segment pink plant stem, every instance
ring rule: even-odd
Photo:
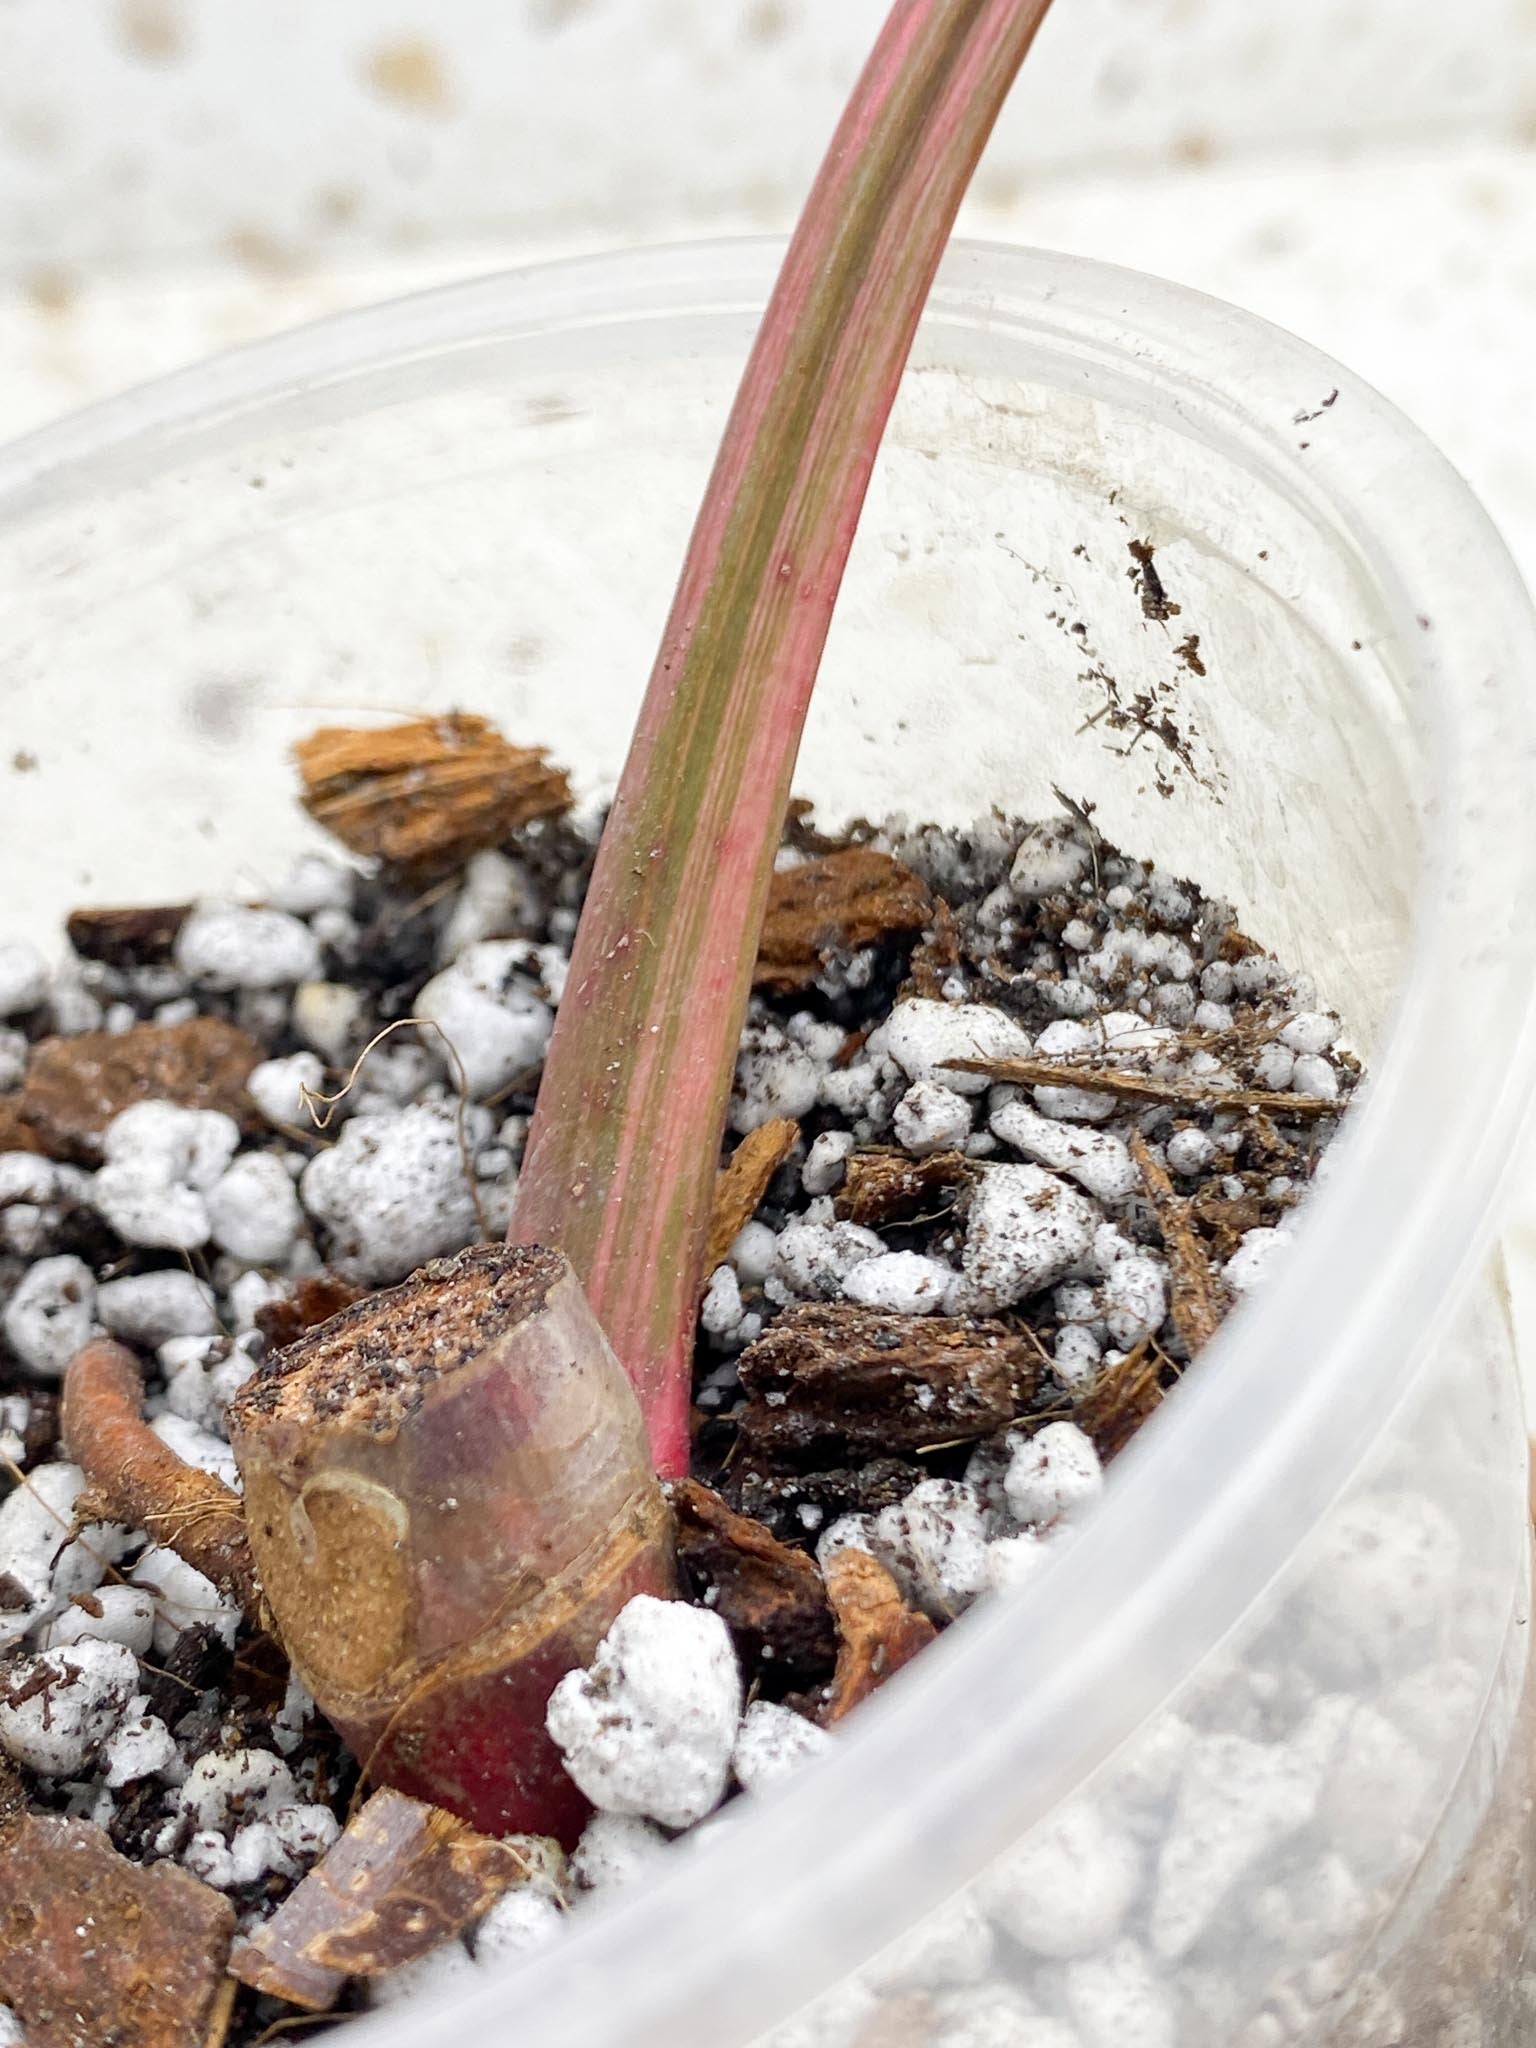
[[[533,1124],[509,1237],[563,1247],[640,1395],[659,1472],[685,1472],[692,1334],[718,1146],[776,851],[806,711],[875,456],[937,264],[978,157],[1049,0],[897,0],[847,108],[802,215],[745,372],[697,523],[598,858]]]

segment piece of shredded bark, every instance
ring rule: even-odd
[[[766,1657],[790,1679],[823,1678],[835,1660],[837,1640],[822,1575],[809,1556],[782,1543],[762,1523],[732,1510],[714,1490],[693,1479],[675,1481],[669,1490],[678,1525],[678,1556],[697,1599],[706,1597],[731,1630],[745,1668],[754,1672]]]
[[[772,1118],[746,1134],[716,1177],[704,1266],[705,1276],[713,1272],[725,1259],[737,1235],[754,1214],[776,1172],[792,1150],[800,1135],[799,1124],[792,1118]]]
[[[827,1565],[825,1581],[841,1641],[834,1677],[819,1718],[824,1726],[835,1725],[932,1640],[937,1632],[932,1621],[907,1606],[892,1575],[871,1555],[855,1547],[836,1552]]]
[[[521,825],[566,811],[572,802],[571,784],[541,748],[512,746],[486,718],[457,711],[382,728],[322,727],[294,746],[305,810],[352,851],[418,875],[461,867],[473,853],[502,845]]]
[[[807,1303],[788,1308],[741,1356],[738,1373],[749,1400],[739,1422],[746,1450],[778,1462],[840,1462],[850,1458],[905,1452],[989,1435],[1025,1411],[1039,1383],[1039,1352],[1029,1340],[999,1320],[967,1317],[921,1317],[848,1303]]]
[[[483,1836],[440,1809],[388,1788],[374,1794],[349,1823],[338,1840],[264,1925],[238,1948],[229,1967],[243,1983],[316,2012],[330,2009],[348,1978],[377,1976],[418,1958],[478,1920],[505,1891],[528,1878],[528,1858],[515,1846]]]
[[[754,979],[756,987],[780,995],[810,987],[833,953],[856,950],[882,939],[919,933],[934,917],[934,900],[922,878],[889,855],[865,847],[849,847],[778,871],[773,878]]]

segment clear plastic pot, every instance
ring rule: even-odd
[[[861,530],[798,780],[827,810],[965,819],[992,804],[1038,814],[1063,790],[1113,839],[1217,891],[1342,1013],[1374,1076],[1285,1259],[1115,1468],[1101,1512],[1026,1590],[978,1607],[858,1716],[833,1758],[775,1797],[731,1809],[639,1896],[580,1916],[557,1953],[373,2023],[378,2042],[449,2043],[476,2033],[561,2048],[723,2048],[752,2039],[885,1950],[927,1990],[843,1990],[795,2041],[965,2041],[919,1925],[968,1885],[1000,1926],[985,1973],[1064,2021],[1080,2048],[1265,2048],[1280,2041],[1512,2043],[1530,2038],[1530,1856],[1518,1825],[1528,1756],[1526,1450],[1491,1226],[1531,1080],[1533,616],[1503,549],[1456,476],[1381,399],[1307,347],[1226,307],[1128,273],[1030,252],[957,247],[932,302]],[[696,501],[776,254],[752,244],[632,255],[485,281],[329,323],[203,367],[52,428],[0,457],[3,919],[45,934],[72,903],[261,888],[311,835],[292,803],[286,746],[322,719],[466,704],[551,747],[597,787],[616,769]],[[1019,1908],[1021,1843],[1034,1855],[1070,1800],[1081,1854],[1044,1863],[1054,1915]],[[1129,550],[1150,542],[1169,611]]]

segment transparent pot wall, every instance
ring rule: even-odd
[[[1090,804],[1103,834],[1231,899],[1248,930],[1314,979],[1380,1077],[1281,1274],[1226,1328],[1199,1371],[1117,1465],[1101,1515],[1027,1590],[974,1612],[859,1718],[835,1759],[749,1814],[734,1808],[647,1898],[585,1915],[557,1959],[394,2023],[401,2041],[449,2041],[469,2023],[531,2043],[730,2048],[808,2006],[784,2044],[1020,2043],[1025,2048],[1257,2048],[1288,2042],[1512,2044],[1530,2038],[1523,1841],[1527,1540],[1523,1442],[1503,1302],[1482,1253],[1528,1070],[1519,781],[1530,774],[1530,620],[1499,551],[1447,471],[1373,395],[1300,346],[1191,295],[1056,259],[958,251],[922,334],[856,548],[797,781],[825,812],[943,819]],[[772,258],[734,249],[625,259],[470,287],[304,334],[24,443],[0,469],[3,922],[50,941],[71,905],[262,891],[313,833],[292,802],[289,745],[318,723],[463,705],[550,749],[599,790],[616,768]]]

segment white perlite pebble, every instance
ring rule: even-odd
[[[812,1197],[830,1193],[840,1185],[844,1177],[845,1163],[857,1144],[853,1133],[846,1131],[826,1131],[817,1136],[811,1146],[801,1170],[801,1181],[805,1192]]]
[[[153,1348],[174,1339],[199,1338],[214,1335],[218,1326],[213,1288],[183,1269],[169,1268],[103,1282],[97,1290],[96,1304],[98,1317],[109,1332],[129,1343]]]
[[[523,969],[532,951],[525,940],[490,940],[469,945],[449,967],[426,983],[415,1002],[415,1014],[436,1024],[457,1055],[468,1093],[478,1099],[498,1092],[517,1076],[537,1068],[542,1062],[553,1026],[553,1013]],[[458,1071],[451,1057],[445,1063],[451,1079],[458,1085]],[[429,1033],[433,1053],[440,1051],[441,1041]]]
[[[8,2006],[0,2004],[0,2048],[26,2048],[25,2034],[20,2022],[13,2010]]]
[[[99,1330],[94,1316],[97,1292],[95,1278],[83,1261],[71,1254],[42,1259],[28,1268],[7,1302],[0,1323],[5,1338],[23,1366],[37,1378],[61,1379],[75,1353]]]
[[[286,1299],[291,1289],[282,1281],[257,1271],[249,1271],[240,1274],[227,1290],[226,1304],[237,1333],[249,1333],[257,1328],[256,1318],[260,1309],[271,1303]]]
[[[1195,1944],[1245,1873],[1278,1845],[1306,1825],[1316,1810],[1320,1779],[1315,1762],[1286,1745],[1261,1744],[1236,1735],[1214,1735],[1194,1744],[1182,1774],[1172,1818],[1160,1852],[1148,1930],[1153,1949],[1167,1962],[1177,1961]]]
[[[154,1646],[158,1654],[167,1656],[184,1630],[194,1626],[206,1626],[231,1648],[239,1625],[240,1610],[234,1601],[223,1596],[208,1578],[169,1549],[152,1546],[143,1553],[130,1574],[131,1583],[150,1592],[155,1602]]]
[[[935,1080],[915,1081],[894,1107],[893,1128],[897,1140],[909,1153],[920,1157],[963,1146],[972,1133],[972,1106],[964,1094]]]
[[[1109,1340],[1123,1351],[1157,1332],[1167,1313],[1167,1283],[1165,1267],[1159,1259],[1148,1253],[1133,1253],[1117,1260],[1111,1267],[1101,1291]]]
[[[963,1312],[989,1313],[1014,1305],[1059,1279],[1088,1251],[1102,1216],[1084,1197],[1038,1166],[1004,1165],[985,1168],[972,1198],[961,1274],[952,1304]]]
[[[1283,1227],[1259,1227],[1244,1233],[1237,1249],[1222,1268],[1222,1276],[1229,1288],[1240,1295],[1263,1283],[1269,1276],[1276,1258],[1291,1241],[1291,1232]]]
[[[1280,1041],[1297,1055],[1318,1055],[1326,1053],[1335,1041],[1339,1028],[1337,1020],[1324,1013],[1313,1011],[1301,1011],[1291,1015],[1278,1033]]]
[[[1031,1437],[1015,1441],[1003,1484],[1010,1511],[1021,1526],[1033,1529],[1048,1528],[1060,1522],[1077,1519],[1098,1500],[1103,1488],[1102,1464],[1091,1439],[1073,1422],[1050,1423]]]
[[[844,1282],[860,1263],[884,1253],[884,1242],[872,1230],[847,1222],[822,1223],[800,1222],[788,1224],[778,1235],[771,1277],[795,1297],[832,1299],[843,1290]]]
[[[311,981],[301,984],[295,992],[290,1010],[293,1029],[313,1050],[334,1066],[344,1069],[359,1050],[367,1034],[368,1010],[363,992],[345,983]]]
[[[1089,1328],[1068,1324],[1059,1330],[1053,1346],[1053,1368],[1058,1379],[1071,1391],[1076,1392],[1089,1386],[1097,1376],[1101,1366],[1103,1348],[1097,1336]]]
[[[721,1265],[711,1275],[700,1306],[699,1321],[705,1333],[716,1340],[727,1340],[739,1330],[744,1313],[740,1287],[735,1271],[730,1265]]]
[[[1284,1090],[1290,1087],[1296,1064],[1295,1056],[1290,1049],[1275,1040],[1261,1047],[1255,1056],[1253,1064],[1253,1081],[1258,1088],[1271,1090]]]
[[[1182,1175],[1194,1175],[1204,1171],[1214,1154],[1214,1147],[1210,1138],[1204,1131],[1193,1126],[1176,1132],[1169,1138],[1165,1149],[1166,1163],[1170,1172]]]
[[[803,1765],[832,1750],[833,1738],[824,1730],[787,1707],[767,1701],[755,1701],[748,1709],[738,1732],[731,1762],[737,1781],[748,1792],[757,1792],[794,1774]]]
[[[16,940],[0,941],[0,1018],[22,1014],[38,1007],[48,992],[48,969],[42,955],[28,942]]]
[[[480,1964],[492,1964],[547,1949],[565,1931],[565,1915],[552,1899],[529,1884],[507,1891],[481,1920],[471,1939],[474,1958]]]
[[[1316,1054],[1302,1054],[1295,1059],[1290,1085],[1295,1093],[1331,1100],[1336,1099],[1340,1090],[1337,1071],[1326,1058]]]
[[[41,1629],[39,1640],[43,1650],[58,1648],[89,1638],[120,1643],[141,1658],[149,1653],[153,1639],[154,1605],[148,1593],[131,1585],[104,1585],[85,1596],[89,1606],[72,1601]]]
[[[130,1702],[130,1713],[107,1739],[102,1751],[104,1782],[109,1789],[117,1789],[145,1778],[175,1771],[181,1763],[179,1748],[163,1720],[144,1711],[142,1706]]]
[[[1172,1994],[1158,1976],[1140,1945],[1127,1939],[1104,1955],[1085,1958],[1070,1964],[1063,1977],[1067,2006],[1085,2048],[1177,2048],[1178,2026]]]
[[[914,1251],[882,1253],[862,1261],[851,1270],[842,1286],[843,1297],[851,1301],[896,1312],[917,1315],[931,1313],[942,1308],[957,1277],[952,1268],[938,1260]]]
[[[350,910],[356,878],[353,870],[337,861],[317,853],[306,853],[297,857],[279,884],[270,893],[269,902],[277,909],[298,917],[308,917],[321,910]]]
[[[1016,897],[1031,901],[1075,886],[1090,872],[1092,851],[1075,837],[1073,825],[1065,821],[1048,820],[1031,827],[1020,842],[1009,872],[1009,885]]]
[[[1140,1176],[1124,1140],[1108,1133],[1080,1128],[1046,1117],[1020,1099],[999,1105],[990,1118],[991,1129],[1000,1140],[1039,1164],[1066,1174],[1101,1201],[1120,1201],[1140,1187]]]
[[[350,1277],[376,1284],[396,1282],[427,1260],[456,1249],[479,1235],[453,1106],[423,1102],[396,1114],[356,1116],[344,1127],[339,1142],[310,1161],[300,1182],[304,1208],[332,1233],[332,1259]]]
[[[867,1515],[849,1513],[836,1518],[821,1534],[816,1545],[817,1564],[824,1574],[833,1556],[846,1549],[858,1549],[874,1556],[873,1518]]]
[[[0,1613],[0,1647],[17,1642],[34,1626],[62,1612],[75,1593],[90,1592],[101,1583],[108,1563],[122,1555],[127,1533],[114,1525],[90,1524],[72,1542],[75,1503],[85,1484],[81,1467],[60,1460],[43,1464],[0,1503],[0,1573],[13,1581],[12,1601]]]
[[[750,1024],[743,1034],[729,1116],[731,1129],[742,1135],[778,1117],[801,1118],[815,1106],[823,1073],[816,1061],[773,1023]]]
[[[574,1882],[586,1892],[607,1893],[638,1882],[653,1870],[657,1858],[667,1850],[667,1839],[653,1824],[637,1816],[597,1812],[588,1823],[571,1857],[570,1870]]]
[[[1094,1804],[1080,1798],[1056,1816],[1037,1827],[980,1882],[979,1897],[994,1921],[1031,1953],[1056,1960],[1086,1955],[1114,1939],[1140,1886],[1140,1854],[1130,1837],[1109,1824]]]
[[[213,1241],[234,1256],[255,1263],[280,1263],[288,1258],[303,1227],[303,1214],[291,1177],[281,1160],[272,1153],[250,1152],[237,1157],[208,1193],[206,1199]]]
[[[204,1195],[225,1169],[238,1144],[239,1132],[234,1120],[220,1112],[188,1109],[166,1102],[152,1101],[133,1105],[112,1119],[102,1138],[106,1162],[95,1176],[91,1198],[96,1209],[127,1242],[141,1246],[191,1250],[208,1243],[210,1226]]]
[[[754,1220],[745,1225],[731,1245],[729,1257],[740,1283],[749,1286],[761,1284],[771,1270],[778,1238],[770,1225]]]
[[[325,1070],[316,1053],[306,1051],[261,1062],[252,1071],[246,1082],[247,1091],[263,1115],[274,1125],[306,1130],[314,1128],[314,1121],[305,1103],[303,1090],[316,1094],[325,1090]]]
[[[689,1826],[714,1809],[724,1792],[741,1711],[741,1679],[729,1631],[718,1614],[684,1604],[639,1594],[626,1605],[604,1638],[590,1668],[569,1673],[555,1688],[545,1717],[549,1733],[563,1753],[570,1776],[595,1806],[607,1811],[640,1815],[673,1827]]]
[[[1029,1056],[1034,1046],[1029,1034],[1017,1021],[1000,1009],[977,1003],[952,1004],[928,998],[910,998],[895,1005],[885,1027],[887,1052],[913,1083],[936,1081],[961,1096],[983,1094],[989,1085],[985,1076],[953,1070],[946,1063],[956,1058],[983,1059]]]
[[[282,1759],[267,1752],[246,1748],[212,1752],[196,1761],[177,1795],[176,1811],[196,1829],[227,1833],[238,1825],[274,1815],[281,1808],[295,1805],[299,1794],[291,1771]]]
[[[175,945],[175,963],[189,979],[218,990],[275,988],[319,978],[322,962],[321,948],[313,932],[297,918],[281,910],[212,905],[196,908],[180,928]]]
[[[447,965],[472,944],[507,934],[523,921],[528,892],[527,871],[500,852],[488,848],[471,856],[465,867],[462,885],[439,942],[438,958]]]
[[[0,1095],[19,1088],[24,1077],[30,1054],[30,1046],[26,1035],[18,1029],[0,1026]]]
[[[979,1983],[987,1974],[995,1946],[993,1931],[979,1904],[968,1892],[955,1897],[903,1934],[902,1939],[865,1971],[866,1980],[882,1991],[924,1990]]]
[[[40,1689],[15,1704],[0,1703],[0,1746],[16,1761],[46,1777],[70,1777],[83,1770],[139,1691],[138,1663],[132,1652],[119,1643],[90,1639],[14,1663],[7,1674],[12,1698],[42,1680]]]
[[[936,1478],[922,1481],[902,1500],[884,1508],[874,1517],[871,1533],[875,1555],[891,1569],[909,1599],[935,1618],[944,1619],[959,1613],[990,1584],[986,1518],[979,1493],[964,1482]]]

